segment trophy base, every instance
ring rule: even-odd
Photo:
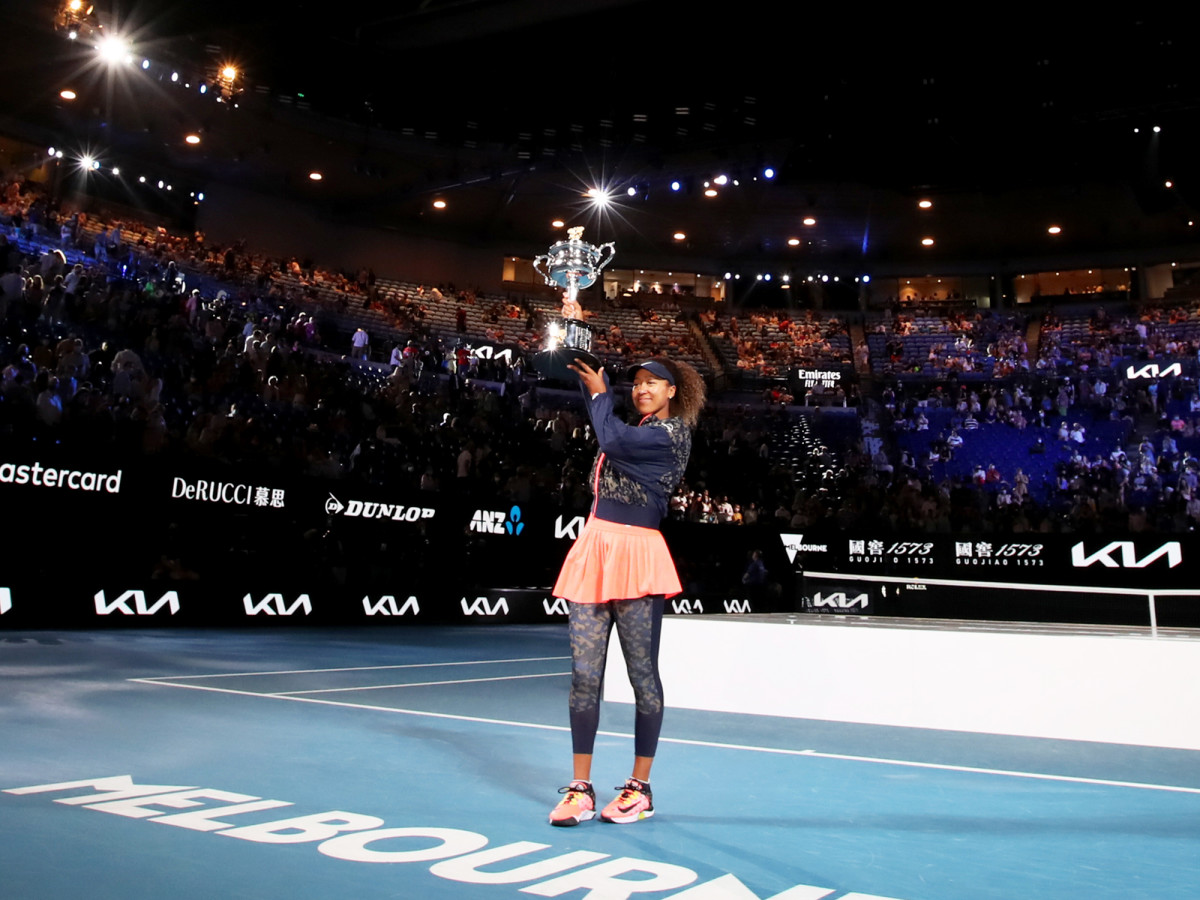
[[[543,377],[575,382],[579,374],[567,367],[577,359],[594,369],[599,369],[602,364],[595,355],[587,351],[561,346],[551,350],[545,350],[535,353],[532,358],[533,367],[537,373]]]

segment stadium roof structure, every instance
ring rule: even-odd
[[[0,80],[0,131],[158,170],[210,192],[229,184],[310,204],[324,217],[536,253],[561,234],[551,223],[590,224],[589,235],[621,242],[622,262],[714,272],[742,265],[890,273],[984,271],[1033,259],[1056,265],[1195,252],[1200,191],[1200,73],[1190,56],[1194,21],[1126,8],[1102,20],[1040,10],[1030,17],[1004,8],[919,12],[826,6],[798,11],[750,0],[711,16],[661,0],[585,0],[567,5],[519,0],[404,0],[346,5],[293,2],[96,2],[95,20],[104,35],[129,39],[128,61],[104,68],[88,42],[67,40],[51,26],[58,2],[4,5],[9,78]],[[612,202],[601,211],[583,195],[590,187],[607,190]],[[236,84],[222,97],[219,67],[236,65]]]

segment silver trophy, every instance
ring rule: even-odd
[[[592,368],[598,368],[601,362],[592,352],[592,328],[583,321],[583,315],[577,300],[579,290],[593,286],[603,268],[611,262],[615,254],[615,244],[611,241],[598,246],[582,241],[583,227],[568,228],[568,240],[552,244],[548,254],[538,256],[533,260],[534,269],[544,277],[546,284],[565,288],[561,320],[550,323],[543,349],[534,355],[534,367],[543,375],[558,378],[569,378],[574,374],[567,366],[577,358]]]

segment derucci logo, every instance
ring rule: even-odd
[[[386,519],[399,522],[414,522],[435,517],[435,510],[431,508],[355,500],[344,503],[330,492],[325,504],[325,512],[329,515],[342,515],[348,517],[359,517],[367,519]]]
[[[10,484],[57,488],[96,492],[119,493],[122,479],[122,470],[110,474],[52,467],[45,467],[37,462],[31,464],[22,464],[4,463],[0,464],[0,484]]]
[[[281,489],[237,483],[212,480],[198,480],[191,482],[181,477],[175,477],[172,482],[171,499],[185,499],[204,502],[265,507],[283,508],[285,504],[285,491]]]
[[[267,866],[276,846],[309,844],[326,857],[354,863],[408,865],[402,877],[421,895],[421,877],[486,886],[498,897],[522,895],[621,898],[650,893],[663,900],[714,898],[756,899],[759,895],[729,872],[699,883],[700,873],[688,867],[664,861],[621,856],[590,850],[560,850],[546,843],[521,840],[495,845],[487,835],[459,828],[418,824],[389,828],[381,817],[338,809],[307,813],[291,810],[283,817],[276,810],[296,804],[241,792],[184,785],[138,784],[128,774],[5,789],[3,793],[19,797],[43,795],[57,804],[241,840],[261,847]],[[821,898],[837,892],[832,888],[797,884],[774,897]],[[838,896],[866,898],[878,896],[847,892]]]

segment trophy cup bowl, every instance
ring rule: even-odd
[[[542,350],[533,356],[533,365],[537,372],[545,377],[569,380],[576,374],[568,366],[579,359],[593,369],[599,369],[600,361],[592,352],[593,329],[584,321],[576,299],[580,289],[586,289],[595,283],[602,269],[610,263],[616,251],[613,241],[600,245],[593,245],[581,240],[582,228],[573,228],[569,230],[570,239],[552,244],[548,253],[534,258],[534,269],[545,278],[545,284],[564,288],[566,293],[563,317],[549,325]]]

